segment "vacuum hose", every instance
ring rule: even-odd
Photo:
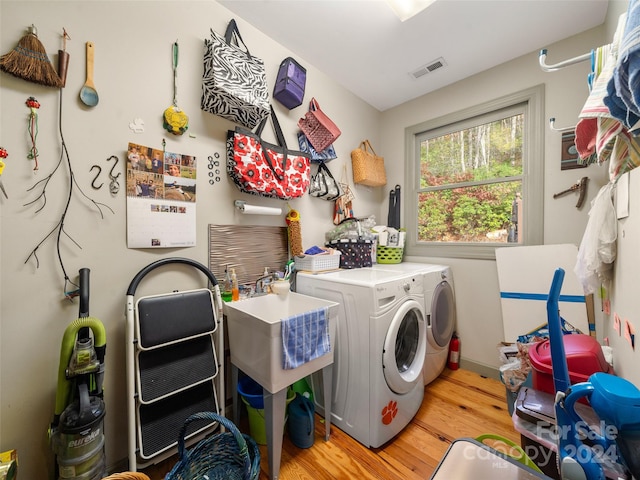
[[[106,349],[106,332],[104,326],[101,321],[93,317],[79,318],[68,325],[63,336],[63,340],[61,345],[60,362],[58,372],[58,387],[56,397],[56,403],[54,413],[57,420],[67,405],[69,401],[71,386],[66,374],[68,365],[74,350],[78,331],[82,328],[91,328],[94,338],[94,346],[99,363],[103,366]]]

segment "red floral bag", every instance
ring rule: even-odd
[[[268,119],[263,119],[257,127],[255,132],[240,126],[228,131],[227,140],[227,172],[239,189],[244,192],[265,197],[278,198],[286,200],[303,196],[308,190],[310,182],[310,156],[302,152],[288,149],[273,107],[271,107],[271,117],[278,145],[266,142],[260,137]]]

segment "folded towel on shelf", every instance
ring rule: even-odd
[[[331,352],[329,331],[328,308],[323,307],[318,309],[292,316],[282,320],[283,364],[283,369],[293,369]]]

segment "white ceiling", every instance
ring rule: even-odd
[[[216,0],[232,12],[293,52],[293,56],[303,64],[307,61],[380,111],[385,110],[525,54],[540,50],[558,41],[602,24],[606,15],[608,0],[438,0],[418,15],[401,23],[384,0]],[[410,73],[441,58],[445,65],[415,80]],[[565,59],[554,59],[550,50],[548,62],[555,63]]]

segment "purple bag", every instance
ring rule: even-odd
[[[279,68],[274,89],[273,97],[290,110],[302,104],[305,91],[306,77],[306,69],[303,67],[291,57],[287,57],[282,62]]]

